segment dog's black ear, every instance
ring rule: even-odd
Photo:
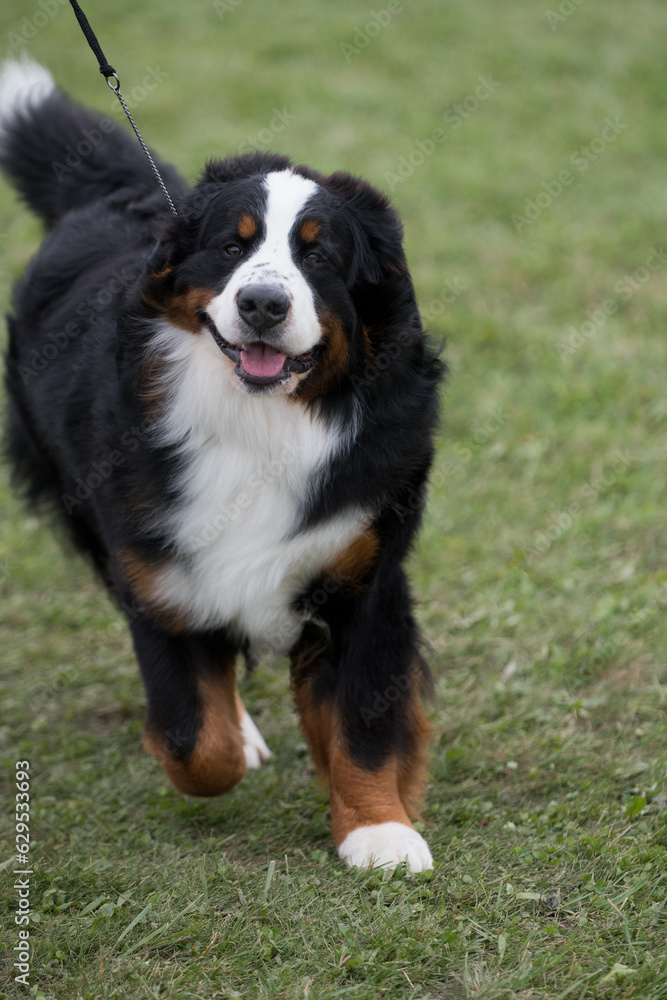
[[[333,194],[341,199],[351,237],[352,247],[347,276],[347,285],[363,324],[381,331],[396,325],[420,324],[414,290],[402,245],[403,231],[402,225],[387,196],[362,179],[340,172],[325,179],[324,186]]]
[[[151,273],[158,273],[163,271],[170,263],[172,247],[171,242],[163,238],[157,240],[154,248],[147,258],[146,263],[147,270]]]
[[[156,243],[146,259],[146,273],[152,277],[161,276],[161,280],[166,279],[168,275],[186,254],[183,249],[184,241],[184,232],[188,234],[191,228],[187,219],[180,212],[178,216],[172,216],[161,225],[156,232]]]
[[[212,202],[211,195],[198,186],[186,192],[179,204],[178,216],[170,216],[162,225],[156,233],[157,242],[148,259],[148,270],[153,273],[159,273],[180,264],[199,248],[201,236],[201,224]]]
[[[352,232],[354,253],[349,273],[349,281],[353,285],[360,281],[376,284],[394,276],[408,274],[402,243],[403,229],[398,215],[391,205],[388,197],[364,180],[344,172],[338,172],[325,179],[324,184],[329,191],[342,200]]]

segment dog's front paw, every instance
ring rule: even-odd
[[[433,868],[433,860],[427,844],[418,832],[411,827],[399,822],[386,822],[359,827],[348,834],[338,849],[339,856],[348,866],[367,867],[381,867],[392,869],[404,860],[412,872],[420,872]]]
[[[240,727],[243,740],[243,746],[247,769],[259,769],[261,765],[270,759],[272,755],[260,732],[248,713],[244,710],[240,720]]]

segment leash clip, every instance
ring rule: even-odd
[[[116,95],[120,95],[120,82],[117,74],[114,72],[106,76],[106,82],[109,87]]]

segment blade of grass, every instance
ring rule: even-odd
[[[130,923],[121,934],[116,943],[115,948],[124,938],[145,916],[152,908],[152,903],[149,902],[144,908]]]
[[[275,870],[276,864],[275,860],[272,860],[269,865],[267,876],[264,888],[262,892],[262,898],[266,903],[268,896],[268,892],[273,875]]]
[[[86,906],[79,914],[80,917],[86,915],[95,909],[103,902],[109,898],[107,894],[104,894],[97,897]]]
[[[178,920],[192,909],[197,903],[201,897],[200,896],[190,903],[173,918],[149,934],[142,938],[123,953],[123,958],[128,956],[167,930]]]

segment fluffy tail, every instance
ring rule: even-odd
[[[127,186],[151,187],[157,184],[151,168],[135,138],[108,115],[89,110],[73,102],[57,88],[49,72],[28,58],[5,63],[0,76],[0,165],[27,204],[50,228],[65,212],[89,203]],[[184,189],[184,184],[172,167],[158,164],[173,199]]]

